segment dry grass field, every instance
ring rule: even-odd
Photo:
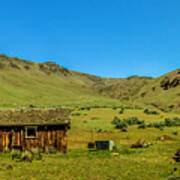
[[[128,132],[122,132],[118,129],[115,129],[111,122],[116,115],[120,118],[125,118],[135,116],[147,123],[152,122],[160,122],[167,117],[179,117],[179,114],[167,113],[161,112],[157,115],[148,115],[143,112],[143,109],[125,109],[124,114],[119,114],[120,109],[104,108],[92,108],[89,110],[81,110],[75,109],[72,112],[72,121],[71,128],[68,133],[69,149],[68,153],[64,155],[56,153],[57,154],[44,154],[42,160],[34,160],[32,163],[28,162],[18,162],[11,160],[11,153],[5,153],[0,155],[0,175],[1,179],[21,179],[23,180],[28,179],[46,180],[53,179],[62,180],[111,180],[136,180],[169,179],[173,177],[180,177],[180,164],[175,162],[172,158],[177,149],[180,148],[180,127],[165,127],[161,130],[157,128],[152,128],[138,129],[136,124],[127,128]],[[114,150],[115,154],[107,151],[95,151],[89,152],[87,148],[87,143],[91,141],[100,140],[106,140],[111,139],[115,141],[116,149]],[[132,149],[131,145],[140,139],[142,139],[147,142],[151,142],[153,145],[147,148]],[[163,135],[170,136],[170,140],[159,141],[157,138]]]

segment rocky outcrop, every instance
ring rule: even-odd
[[[161,82],[160,85],[164,90],[169,90],[167,89],[175,87],[180,86],[180,76],[179,75],[171,79],[170,78],[166,76]]]
[[[40,63],[39,66],[39,70],[44,72],[45,73],[49,75],[55,73],[59,73],[64,75],[65,76],[71,75],[71,72],[67,69],[56,64],[57,63],[51,62],[47,62],[45,63]]]

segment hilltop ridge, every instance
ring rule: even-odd
[[[174,111],[172,110],[179,111],[180,103],[180,69],[174,71],[156,78],[148,77],[143,77],[135,75],[127,78],[105,78],[93,75],[70,70],[59,65],[51,61],[40,63],[29,61],[14,57],[9,57],[2,54],[0,56],[0,81],[1,85],[0,92],[0,107],[17,107],[33,105],[42,106],[70,105],[107,104],[111,105],[136,102],[135,103],[150,105],[161,110]]]

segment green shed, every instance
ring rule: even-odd
[[[96,149],[99,150],[107,150],[112,151],[114,147],[114,141],[110,140],[103,140],[101,141],[97,141],[95,142],[96,146]]]

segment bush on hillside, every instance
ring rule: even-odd
[[[144,121],[140,121],[137,117],[131,117],[124,119],[119,119],[116,115],[111,123],[116,126],[115,127],[115,128],[120,129],[127,128],[129,126],[136,125],[140,125],[144,123]]]
[[[78,113],[73,113],[72,116],[80,116],[82,114]]]
[[[127,123],[127,124],[131,126],[132,125],[138,125],[144,122],[140,120],[139,121],[138,117],[130,117],[126,119],[125,119]]]
[[[124,120],[120,120],[115,126],[116,129],[121,129],[129,127],[128,126],[127,122]]]
[[[163,122],[158,122],[150,123],[146,126],[150,128],[152,127],[157,128],[159,128],[160,130],[164,129],[162,128],[166,126],[166,127],[179,126],[180,126],[180,118],[176,117],[174,118],[170,119],[172,118],[165,118]]]
[[[123,127],[127,128],[127,122],[123,119],[124,120],[119,119],[116,115],[111,123],[116,126],[114,127],[117,129],[122,129]]]
[[[164,125],[170,127],[175,125],[175,121],[173,121],[173,120],[169,118],[165,118],[164,123]]]
[[[153,122],[155,123],[151,123],[146,126],[150,128],[152,127],[157,128],[159,128],[164,127],[164,123],[162,122]]]
[[[159,129],[161,131],[165,130],[164,129],[163,126],[160,126]]]
[[[30,66],[26,65],[23,67],[27,70],[30,70],[32,68]]]
[[[172,131],[172,134],[177,136],[178,135],[178,131],[174,131],[173,133]]]
[[[138,129],[145,129],[146,127],[146,125],[144,121],[138,126]]]
[[[92,117],[91,120],[99,120],[99,117]]]
[[[145,109],[144,112],[146,114],[151,114],[158,115],[159,113],[160,112],[149,110],[150,109]]]
[[[82,110],[87,110],[88,111],[92,109],[89,107],[82,107],[78,109],[81,111],[81,110],[84,111]]]
[[[123,132],[127,132],[128,131],[126,127],[122,127],[124,128],[121,128],[122,133]]]
[[[119,119],[116,115],[111,123],[115,125],[116,124],[121,120]]]
[[[123,114],[124,112],[124,108],[121,108],[120,112],[119,110],[119,114]]]
[[[10,62],[9,65],[13,68],[20,70],[21,69],[17,64]]]

